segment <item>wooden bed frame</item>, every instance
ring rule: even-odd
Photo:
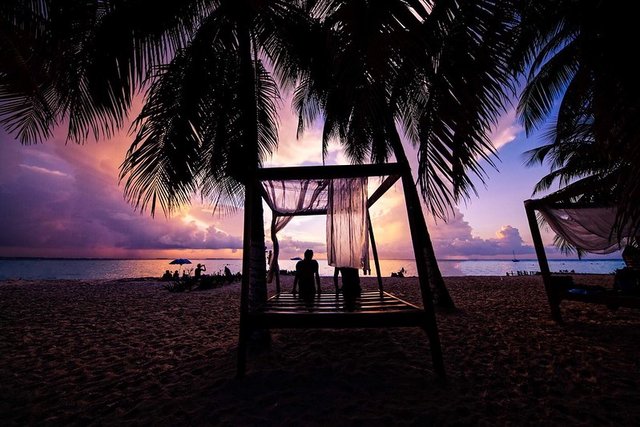
[[[354,308],[346,308],[341,294],[327,293],[315,298],[313,304],[309,306],[291,294],[280,292],[279,278],[276,274],[276,293],[261,306],[250,309],[248,301],[249,285],[247,279],[242,282],[240,328],[238,351],[237,376],[242,378],[246,369],[247,341],[254,331],[262,329],[289,328],[326,328],[419,327],[425,331],[429,341],[434,370],[440,379],[445,380],[445,371],[432,297],[427,278],[424,243],[414,236],[415,223],[422,212],[414,212],[407,200],[407,205],[413,248],[415,254],[421,293],[424,309],[409,303],[383,290],[377,253],[373,231],[370,224],[369,232],[378,280],[379,291],[364,292],[358,300]],[[397,163],[384,164],[269,168],[258,169],[258,181],[279,179],[284,180],[347,178],[371,176],[386,177],[377,189],[368,199],[367,208],[374,204],[401,177],[406,199],[408,190],[416,190],[408,163],[403,167]],[[306,213],[305,215],[326,215],[326,209]]]

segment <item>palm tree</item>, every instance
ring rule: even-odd
[[[268,59],[281,81],[293,80],[296,67],[289,52],[296,52],[292,43],[301,43],[308,21],[297,1],[221,0],[195,0],[157,4],[151,0],[68,2],[57,0],[11,0],[0,7],[2,24],[18,32],[0,35],[0,43],[13,49],[1,54],[13,61],[0,65],[0,118],[4,126],[26,143],[45,139],[52,128],[66,119],[69,123],[69,138],[82,143],[91,132],[97,139],[122,126],[133,96],[145,84],[149,85],[144,108],[136,123],[136,137],[121,168],[127,199],[137,208],[154,212],[159,208],[168,214],[188,202],[196,191],[219,207],[237,208],[244,203],[245,229],[243,247],[245,254],[243,268],[243,283],[253,285],[250,295],[243,294],[243,307],[259,304],[266,299],[264,236],[261,199],[256,187],[256,171],[262,160],[276,145],[276,118],[277,86],[263,62]]]
[[[243,310],[256,306],[266,301],[265,243],[261,195],[257,189],[256,172],[264,157],[271,153],[277,144],[276,105],[279,89],[261,59],[270,58],[277,75],[284,81],[294,79],[296,66],[290,55],[290,31],[302,36],[308,23],[304,12],[290,1],[280,1],[228,0],[218,2],[216,8],[204,18],[188,46],[178,51],[171,63],[161,69],[148,93],[148,100],[138,120],[138,134],[123,164],[122,173],[127,198],[138,207],[154,210],[157,201],[166,210],[170,211],[176,206],[186,203],[195,190],[200,190],[202,196],[233,207],[244,201],[244,235],[243,250],[245,254],[243,266],[243,290],[252,292],[243,294]]]
[[[619,208],[618,227],[631,223],[640,232],[640,205],[636,202],[640,197],[640,147],[637,142],[640,137],[640,130],[637,125],[640,112],[640,82],[631,70],[635,69],[624,47],[637,37],[637,23],[633,21],[634,13],[627,4],[592,0],[582,1],[563,0],[563,1],[523,2],[519,27],[518,42],[513,61],[514,70],[527,75],[526,86],[521,96],[518,111],[528,134],[549,120],[552,115],[557,115],[547,135],[547,144],[531,152],[531,164],[548,161],[553,169],[536,187],[535,192],[546,190],[558,181],[565,197],[600,199],[604,196]]]
[[[432,213],[444,217],[455,201],[473,191],[473,184],[467,175],[467,170],[483,179],[480,159],[489,160],[493,150],[485,134],[501,108],[508,79],[505,59],[508,50],[503,38],[508,28],[508,13],[489,2],[462,3],[443,1],[430,3],[398,0],[384,2],[338,0],[319,2],[313,13],[324,18],[323,24],[327,30],[325,48],[315,60],[325,60],[310,68],[296,94],[295,103],[301,118],[301,130],[320,113],[324,113],[323,143],[325,148],[331,138],[340,138],[352,162],[363,162],[368,156],[372,162],[384,162],[393,153],[406,172],[403,181],[412,234],[418,236],[414,250],[417,257],[425,259],[425,264],[417,262],[422,278],[427,276],[438,307],[452,309],[453,305],[438,267],[407,157],[396,124],[402,124],[410,141],[418,146],[419,158],[418,180],[423,197]]]
[[[318,104],[326,115],[324,144],[335,134],[343,139],[353,161],[362,161],[368,154],[374,162],[384,161],[392,152],[406,167],[405,183],[412,227],[426,238],[417,252],[425,254],[440,306],[453,306],[439,272],[417,194],[395,122],[402,124],[411,141],[418,146],[420,163],[418,178],[422,194],[431,210],[441,216],[454,201],[474,190],[466,171],[483,178],[478,159],[489,159],[490,145],[484,134],[501,102],[504,77],[501,64],[505,13],[490,2],[473,2],[402,0],[383,2],[356,0],[318,1],[314,11],[331,29],[329,40],[320,32],[312,33],[312,41],[329,41],[327,50],[315,53],[299,64],[289,54],[302,55],[308,22],[294,1],[222,0],[193,0],[174,5],[149,5],[148,0],[70,3],[56,0],[9,0],[0,9],[2,24],[28,36],[0,36],[10,60],[0,68],[0,119],[25,142],[43,139],[51,128],[68,118],[70,140],[83,141],[90,132],[98,138],[121,126],[135,91],[141,87],[148,72],[152,71],[146,105],[137,123],[138,133],[121,170],[127,197],[139,209],[173,211],[196,191],[222,205],[237,206],[243,201],[240,191],[245,188],[245,250],[253,254],[253,266],[264,268],[264,236],[259,198],[255,190],[255,171],[261,160],[275,145],[274,102],[278,90],[262,62],[269,58],[280,81],[292,81],[299,65],[307,70],[298,99],[303,117],[312,116]],[[262,271],[255,270],[253,279],[255,303],[265,296]],[[24,85],[18,67],[28,71]],[[247,264],[242,272],[249,281]],[[141,15],[153,11],[153,19]]]

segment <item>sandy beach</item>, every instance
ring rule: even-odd
[[[417,328],[337,330],[274,330],[271,350],[249,355],[246,378],[235,379],[240,286],[235,284],[204,291],[169,293],[154,279],[107,281],[0,281],[0,422],[3,426],[80,424],[115,425],[420,425],[640,425],[640,311],[622,308],[614,312],[605,307],[565,302],[562,306],[565,325],[552,323],[540,277],[529,276],[516,277],[462,277],[445,279],[458,310],[452,314],[437,313],[448,383],[440,386],[433,371],[426,334]],[[385,278],[385,289],[411,302],[420,303],[416,278]],[[578,276],[577,281],[609,285],[613,276]],[[374,278],[364,278],[364,289],[376,286]],[[331,278],[323,278],[323,287],[331,289]],[[290,289],[291,277],[284,277],[284,289]]]

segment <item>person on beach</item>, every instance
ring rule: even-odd
[[[224,275],[226,279],[228,282],[232,282],[234,279],[234,277],[231,272],[228,266],[225,265],[224,270]]]
[[[178,280],[180,278],[178,270],[175,270],[173,274],[173,279]]]
[[[162,280],[171,280],[172,278],[172,272],[171,274],[170,270],[166,270],[162,277]]]
[[[195,270],[195,278],[198,279],[202,276],[202,272],[205,271],[206,271],[206,266],[203,264],[198,263]]]
[[[296,264],[296,271],[293,286],[293,294],[296,295],[299,286],[299,296],[308,303],[312,303],[314,297],[316,293],[316,286],[318,296],[321,295],[321,290],[319,272],[319,266],[317,261],[313,259],[313,252],[311,249],[307,249],[304,254],[304,259],[300,261]]]
[[[340,291],[342,292],[345,303],[345,308],[350,309],[354,309],[356,300],[361,294],[361,288],[359,274],[359,269],[348,267],[337,267],[334,271],[334,283],[336,290],[336,294]],[[339,273],[342,277],[342,286],[340,290],[338,287],[338,277]]]

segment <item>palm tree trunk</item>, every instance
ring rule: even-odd
[[[243,310],[252,310],[265,302],[267,297],[266,276],[265,244],[262,203],[261,196],[258,190],[257,171],[259,163],[257,110],[256,101],[255,70],[253,62],[249,30],[248,26],[239,28],[238,36],[240,55],[240,72],[241,86],[239,95],[243,106],[243,132],[245,132],[243,152],[251,160],[247,162],[245,181],[245,202],[243,248],[243,294]]]
[[[431,295],[425,293],[425,287],[421,285],[423,292],[423,301],[426,305],[427,301],[431,296],[436,307],[449,311],[455,310],[455,306],[445,284],[437,262],[435,254],[422,209],[419,196],[416,188],[410,166],[392,116],[387,117],[387,129],[395,156],[403,171],[402,181],[408,212],[409,224],[413,242],[417,269],[420,277],[427,277]]]

